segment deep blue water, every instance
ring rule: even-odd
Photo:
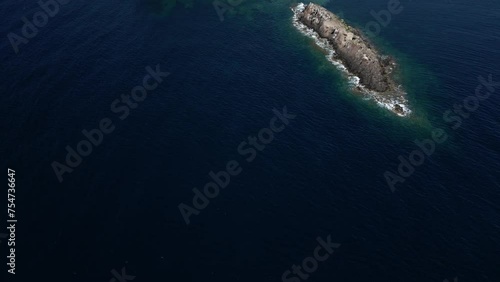
[[[288,2],[245,2],[221,22],[210,2],[195,1],[191,9],[179,4],[168,13],[161,13],[154,1],[105,1],[88,3],[74,0],[67,4],[26,44],[21,44],[17,55],[7,39],[9,32],[21,33],[23,15],[29,18],[40,9],[35,2],[4,0],[1,4],[0,72],[2,143],[2,167],[15,169],[17,225],[16,277],[20,281],[110,281],[112,268],[136,276],[135,281],[281,281],[282,273],[312,254],[317,245],[316,238],[329,236],[342,245],[310,275],[308,281],[437,281],[458,277],[458,281],[500,281],[500,87],[454,131],[441,116],[474,92],[480,75],[500,82],[500,4],[497,0],[401,1],[404,8],[374,40],[381,49],[395,56],[401,67],[401,78],[414,111],[410,118],[400,118],[347,91],[345,80],[308,39],[293,29]],[[229,160],[237,160],[244,170],[186,226],[177,205],[191,202],[194,187],[201,189],[210,180],[208,172],[223,170]],[[412,141],[431,137],[433,128],[443,128],[450,137],[392,193],[384,177],[385,170],[397,171],[399,154],[406,157],[418,147]],[[51,166],[52,161],[64,162],[67,144],[74,148],[83,137],[81,130],[97,128],[100,120],[108,116],[116,127],[60,184]],[[109,109],[112,102],[142,82],[147,66],[159,65],[171,74],[123,121]],[[270,124],[274,108],[286,108],[297,117],[249,163],[238,152],[238,145]],[[387,7],[387,0],[337,1],[324,5],[358,27],[373,19],[369,12]],[[13,279],[6,271],[7,241],[1,240],[2,276]]]

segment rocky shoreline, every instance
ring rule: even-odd
[[[354,76],[353,80],[357,82],[355,89],[370,95],[377,103],[401,116],[406,116],[411,112],[408,108],[405,96],[406,94],[401,88],[393,79],[391,75],[396,65],[395,61],[391,57],[382,55],[378,52],[360,31],[348,25],[336,15],[322,7],[313,3],[305,5],[300,4],[292,9],[295,14],[294,20],[297,24],[301,24],[315,32],[319,38],[327,41],[327,46],[333,49],[329,59],[342,65],[344,69],[349,75]],[[302,26],[296,26],[300,29]]]

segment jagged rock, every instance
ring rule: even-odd
[[[362,84],[370,90],[381,92],[387,92],[396,89],[395,84],[389,75],[394,67],[396,65],[390,56],[381,56],[377,51],[362,34],[360,31],[348,25],[341,19],[331,12],[320,6],[310,2],[306,7],[299,15],[298,20],[318,33],[319,36],[328,40],[335,50],[338,59],[342,61],[351,73],[359,77]]]

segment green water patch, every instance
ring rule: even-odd
[[[424,66],[414,61],[403,53],[393,48],[380,37],[373,44],[380,47],[381,53],[389,55],[395,58],[399,64],[399,68],[395,74],[397,80],[408,93],[407,97],[412,114],[408,117],[402,118],[383,108],[377,105],[375,101],[364,99],[349,89],[348,81],[342,76],[342,72],[335,66],[325,58],[325,51],[314,43],[314,41],[301,33],[293,26],[292,21],[293,12],[289,9],[299,1],[276,0],[269,2],[263,1],[258,3],[252,2],[242,2],[241,6],[235,7],[235,12],[229,14],[228,21],[232,23],[236,21],[246,21],[245,25],[247,24],[262,28],[263,24],[271,24],[276,36],[288,42],[286,43],[297,46],[306,46],[307,51],[301,48],[301,50],[314,56],[316,60],[319,73],[328,71],[336,74],[339,78],[335,83],[343,93],[344,93],[358,102],[363,99],[363,104],[368,108],[377,112],[382,113],[384,117],[394,118],[399,122],[406,124],[410,123],[412,128],[416,128],[420,127],[428,129],[432,127],[425,107],[429,101],[423,101],[420,93],[429,91],[437,86],[430,73]],[[315,1],[315,3],[324,5],[330,1]],[[264,17],[271,20],[261,21]],[[342,11],[333,11],[342,14]],[[256,14],[259,21],[255,20]],[[237,17],[237,15],[245,15],[241,17]]]
[[[443,91],[442,83],[436,79],[436,75],[417,59],[410,56],[400,49],[394,47],[389,39],[382,35],[372,38],[372,42],[382,54],[389,55],[393,57],[399,66],[394,73],[396,81],[402,84],[407,93],[407,97],[412,113],[409,117],[400,117],[386,109],[377,105],[375,101],[366,99],[352,90],[345,74],[325,58],[326,53],[323,49],[315,44],[314,40],[304,35],[293,26],[292,21],[293,13],[290,8],[298,2],[293,1],[276,0],[256,2],[245,1],[224,14],[224,20],[217,27],[238,30],[245,30],[263,31],[264,36],[269,36],[271,48],[279,48],[283,54],[289,54],[295,60],[284,61],[283,64],[288,64],[300,69],[297,64],[307,64],[302,70],[320,83],[324,83],[324,102],[331,104],[332,111],[348,109],[367,121],[363,125],[367,130],[383,127],[383,131],[387,136],[388,141],[403,146],[412,145],[414,140],[430,139],[435,128],[443,128],[449,136],[448,140],[437,148],[437,152],[455,156],[459,156],[463,153],[460,138],[460,131],[452,131],[442,120],[443,110],[437,110],[434,104],[436,95],[448,96]],[[168,4],[162,8],[164,13],[179,8],[190,8],[185,2],[159,1]],[[207,13],[212,13],[214,18],[218,19],[217,13],[210,1],[186,0],[196,6],[203,3],[207,9]],[[239,64],[237,60],[231,62],[229,67],[225,70],[228,75],[239,69]],[[450,108],[459,101],[450,101]],[[298,62],[301,57],[305,59]],[[356,27],[356,23],[350,23]],[[247,38],[251,42],[253,38]]]
[[[374,43],[376,47],[382,54],[389,55],[395,59],[397,66],[393,74],[394,80],[401,85],[406,92],[409,105],[412,110],[412,115],[407,118],[412,125],[428,129],[432,127],[432,123],[433,117],[429,115],[430,106],[432,102],[430,99],[435,91],[440,88],[435,74],[424,65],[420,63],[403,52],[392,47],[392,45],[381,37],[378,37]]]
[[[432,118],[429,118],[428,109],[432,102],[428,99],[433,91],[438,88],[438,82],[434,79],[434,75],[423,65],[408,56],[403,52],[392,47],[390,43],[381,36],[374,38],[373,43],[384,54],[394,57],[399,65],[394,74],[396,81],[402,85],[406,92],[412,114],[408,117],[401,118],[388,110],[377,105],[375,101],[366,99],[352,91],[344,74],[335,66],[325,58],[326,53],[323,49],[315,44],[314,40],[300,33],[292,24],[292,13],[291,8],[302,1],[281,0],[261,1],[251,1],[247,0],[236,6],[230,11],[225,14],[225,24],[233,24],[237,22],[248,27],[263,28],[272,28],[275,39],[283,40],[283,44],[295,47],[287,50],[291,52],[302,52],[314,57],[319,75],[330,71],[333,79],[329,83],[333,83],[337,90],[349,101],[361,106],[369,112],[375,112],[385,118],[391,120],[400,127],[406,127],[416,130],[428,131],[433,128]],[[325,6],[330,2],[327,0],[315,1],[315,3]],[[343,16],[343,11],[337,11],[333,11]],[[357,25],[346,20],[356,28]]]
[[[412,111],[411,115],[407,117],[400,117],[380,106],[373,99],[368,99],[361,94],[358,94],[351,90],[352,87],[347,80],[347,76],[334,65],[325,57],[325,53],[321,47],[316,46],[314,40],[304,35],[295,28],[292,24],[291,14],[282,25],[286,27],[286,33],[290,35],[288,40],[298,44],[307,45],[313,48],[309,48],[312,55],[316,57],[318,65],[318,70],[322,72],[326,71],[330,71],[342,76],[340,83],[336,82],[341,93],[349,97],[349,100],[359,102],[370,111],[375,111],[385,117],[395,120],[403,125],[409,124],[410,128],[416,128],[421,127],[425,130],[431,127],[424,107],[417,106],[413,97],[417,91],[425,91],[433,87],[429,83],[429,79],[420,79],[419,76],[429,76],[428,71],[422,66],[414,62],[403,53],[387,48],[382,48],[381,53],[389,55],[396,58],[400,66],[399,70],[395,74],[396,78],[408,93],[407,97],[410,101],[409,105]],[[417,83],[408,83],[411,81],[417,81]],[[409,87],[405,86],[408,84],[412,85]]]
[[[373,44],[384,54],[394,57],[398,65],[394,75],[396,80],[401,84],[407,93],[407,97],[412,114],[408,117],[400,117],[376,104],[376,102],[352,91],[346,76],[335,66],[325,58],[326,53],[323,49],[315,44],[314,40],[300,33],[292,24],[293,13],[290,8],[300,2],[287,0],[255,1],[245,0],[224,12],[224,20],[220,25],[229,25],[232,29],[242,25],[246,28],[264,29],[272,34],[274,43],[283,46],[283,52],[299,52],[304,56],[309,56],[313,60],[318,77],[326,77],[325,82],[332,90],[332,95],[353,107],[362,115],[366,115],[367,119],[376,120],[400,130],[404,128],[418,135],[428,134],[435,127],[440,125],[433,122],[439,119],[429,114],[429,109],[432,104],[433,93],[439,88],[439,82],[435,79],[435,75],[422,64],[407,55],[402,51],[395,48],[382,36],[378,36],[372,39]],[[212,12],[214,17],[218,17],[216,9],[212,5],[214,1],[198,0],[169,1],[157,0],[164,11],[170,11],[175,7],[188,7],[192,5],[204,4],[206,8],[212,9],[206,13]],[[323,5],[330,1],[316,1],[314,2]],[[357,28],[356,23],[346,21]],[[342,11],[333,11],[342,15]],[[219,0],[229,5],[230,2]],[[295,62],[285,62],[291,64]]]

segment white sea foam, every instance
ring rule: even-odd
[[[303,34],[313,39],[315,44],[327,52],[326,59],[329,61],[347,76],[348,82],[352,89],[357,89],[361,91],[366,99],[374,100],[378,105],[391,111],[400,116],[408,116],[411,112],[408,106],[408,102],[405,96],[407,94],[402,91],[400,95],[396,95],[390,96],[381,94],[370,90],[360,83],[360,78],[349,72],[345,65],[341,61],[334,58],[335,51],[332,45],[326,39],[322,38],[312,29],[300,22],[298,16],[304,10],[306,6],[304,3],[300,3],[296,6],[291,8],[294,14],[293,19],[293,25]],[[395,112],[395,106],[398,105],[402,108],[402,112]]]

